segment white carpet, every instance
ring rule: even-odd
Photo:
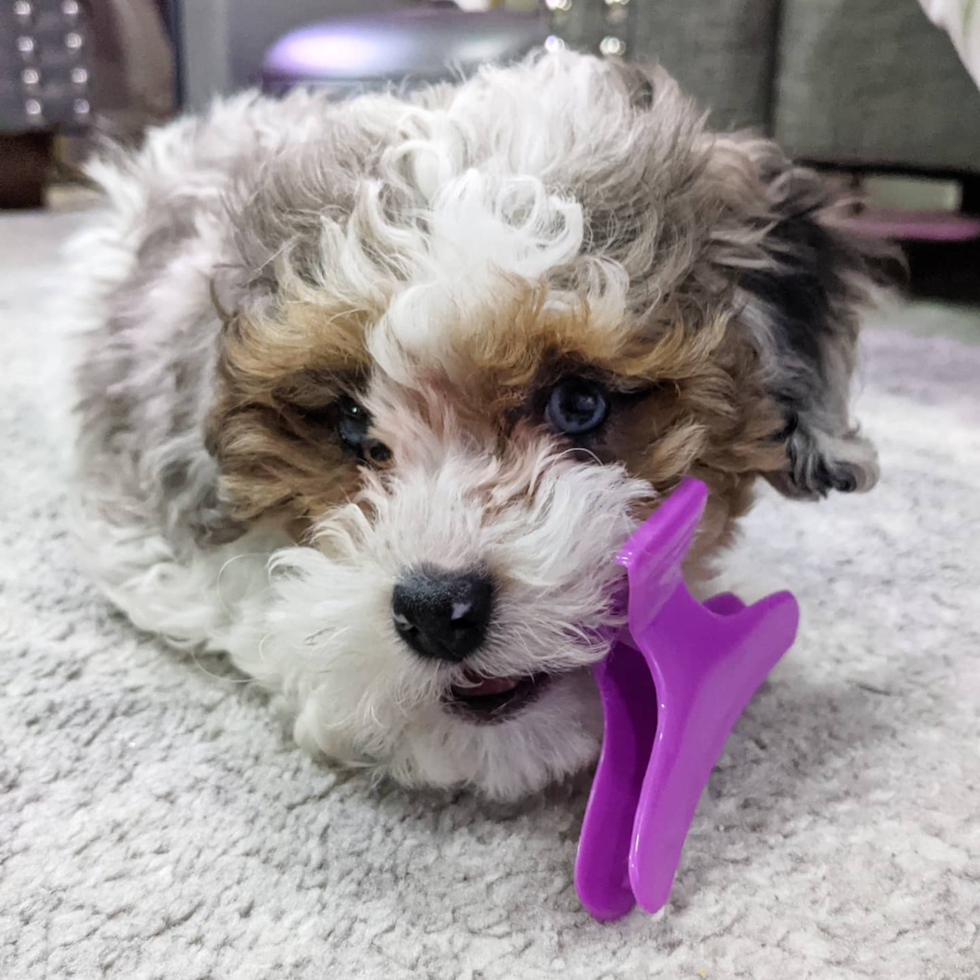
[[[885,481],[872,495],[811,506],[766,499],[749,522],[741,562],[756,591],[788,584],[804,608],[800,640],[739,723],[696,817],[669,908],[654,919],[637,912],[615,925],[597,925],[580,909],[570,878],[588,781],[505,811],[465,796],[448,800],[409,794],[315,766],[289,744],[262,698],[213,661],[200,666],[135,633],[74,571],[48,415],[58,396],[57,244],[77,215],[0,217],[0,978],[265,978],[531,980],[541,977],[622,978],[976,980],[980,973],[980,349],[879,327],[869,332],[862,417],[882,451]]]

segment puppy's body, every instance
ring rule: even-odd
[[[611,557],[631,530],[685,473],[703,478],[712,490],[693,573],[722,545],[760,475],[793,497],[868,488],[875,480],[874,455],[849,422],[846,402],[866,263],[856,242],[837,225],[832,201],[812,173],[791,167],[768,141],[710,135],[668,78],[573,55],[550,56],[413,96],[373,95],[342,103],[299,92],[278,103],[247,94],[152,133],[140,153],[92,164],[113,209],[78,245],[86,333],[80,370],[80,534],[93,573],[136,624],[180,642],[228,652],[239,667],[285,698],[302,745],[346,762],[376,766],[406,783],[473,784],[493,795],[514,797],[589,762],[602,727],[587,667],[604,654],[619,582]]]

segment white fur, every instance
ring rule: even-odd
[[[490,521],[485,516],[506,477],[491,460],[445,445],[404,468],[393,482],[372,481],[360,500],[336,511],[319,524],[316,548],[300,547],[282,550],[273,557],[274,601],[255,634],[239,646],[239,637],[228,643],[238,666],[286,696],[298,715],[294,733],[301,745],[347,762],[386,760],[386,769],[404,783],[447,785],[468,781],[497,796],[512,796],[536,789],[556,775],[580,768],[594,754],[600,729],[590,682],[580,671],[607,652],[606,629],[618,621],[609,606],[620,573],[609,558],[630,530],[629,505],[649,489],[615,468],[590,468],[550,458],[550,448],[541,446],[534,503],[508,505]],[[514,720],[493,726],[473,725],[445,711],[439,701],[451,684],[462,681],[461,668],[426,663],[406,651],[393,630],[390,611],[391,588],[403,570],[422,560],[464,569],[477,561],[506,571],[491,640],[466,665],[489,676],[511,676],[536,670],[568,674]]]

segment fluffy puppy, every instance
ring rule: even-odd
[[[791,165],[770,141],[705,132],[700,115],[666,74],[562,52],[410,95],[376,94],[340,102],[300,91],[278,102],[247,93],[150,133],[139,153],[112,153],[89,167],[112,203],[77,245],[84,329],[79,370],[79,533],[91,572],[135,624],[184,645],[228,653],[237,666],[283,699],[301,746],[348,764],[372,766],[406,784],[472,785],[497,798],[516,797],[587,764],[597,752],[602,722],[588,667],[605,654],[621,579],[612,558],[628,534],[687,473],[706,481],[711,494],[690,567],[695,578],[728,539],[760,476],[797,499],[868,489],[876,481],[875,455],[848,417],[848,389],[869,265],[863,245],[840,222],[841,205],[812,172]]]

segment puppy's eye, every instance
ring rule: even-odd
[[[609,402],[606,392],[597,384],[586,379],[571,376],[559,382],[551,392],[545,411],[546,422],[556,431],[571,435],[577,435],[590,432],[601,426],[608,416]]]
[[[362,459],[378,463],[388,462],[392,454],[386,445],[368,435],[372,420],[370,414],[359,404],[348,396],[341,396],[337,403],[337,417],[336,426],[338,437],[347,449]]]

